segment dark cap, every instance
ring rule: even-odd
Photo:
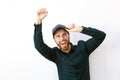
[[[68,33],[70,33],[66,30],[66,26],[61,24],[59,24],[55,26],[52,30],[53,38],[55,33],[55,32],[60,29],[62,29],[66,31]]]

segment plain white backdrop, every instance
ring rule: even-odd
[[[90,55],[90,70],[91,80],[120,80],[120,57],[120,29],[119,31],[120,23],[120,1],[118,0],[1,0],[0,3],[0,80],[58,80],[58,78],[57,69],[55,64],[49,61],[42,56],[35,50],[34,45],[33,39],[34,27],[33,25],[35,21],[36,15],[37,10],[41,8],[47,8],[48,12],[48,16],[44,19],[43,24],[43,34],[45,43],[46,43],[51,47],[56,46],[52,37],[52,35],[51,31],[54,26],[59,23],[66,25],[66,26],[72,23],[76,23],[83,26],[96,28],[102,30],[107,34],[106,38],[102,44]],[[71,33],[71,43],[72,41],[75,45],[79,39],[81,39],[85,40],[89,38],[88,36],[80,34],[81,33]]]

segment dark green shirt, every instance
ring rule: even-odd
[[[86,41],[80,40],[77,45],[73,45],[71,42],[72,47],[70,52],[68,53],[70,54],[67,54],[63,52],[58,48],[57,47],[51,48],[45,44],[43,39],[42,32],[42,24],[38,25],[35,24],[34,27],[35,25],[34,37],[34,41],[35,47],[39,52],[41,54],[46,58],[51,61],[55,63],[57,66],[59,78],[59,80],[90,80],[89,69],[89,57],[90,53],[94,51],[103,41],[106,35],[105,33],[99,30],[92,28],[83,27],[83,31],[81,33],[87,34],[88,35],[92,37],[93,38],[91,38]]]

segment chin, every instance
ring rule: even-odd
[[[63,50],[67,50],[68,48],[68,46],[65,46],[60,48]]]

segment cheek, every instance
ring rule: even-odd
[[[70,36],[67,36],[65,39],[68,41],[70,41]]]
[[[60,42],[56,39],[54,39],[55,43],[58,44]]]

